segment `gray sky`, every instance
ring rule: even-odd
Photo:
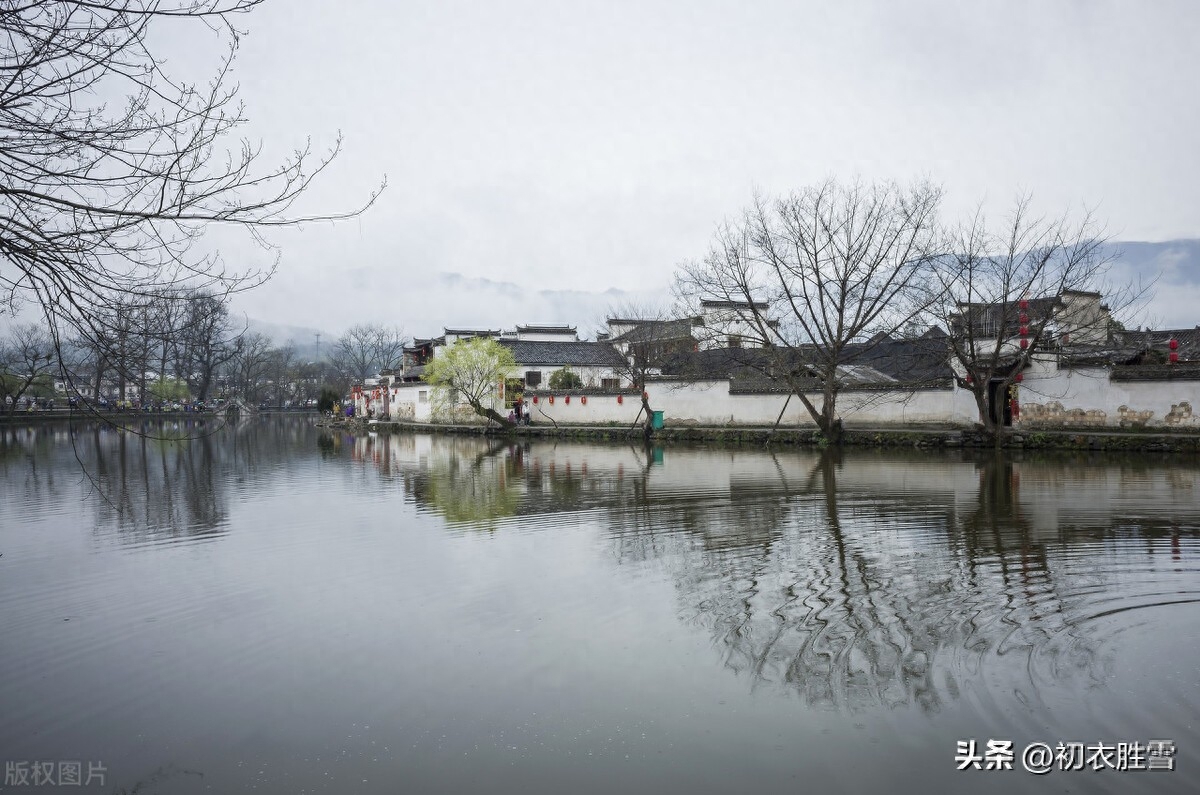
[[[386,173],[390,187],[361,219],[276,235],[283,252],[279,274],[267,285],[238,299],[238,308],[265,321],[316,326],[336,333],[358,320],[394,321],[419,336],[446,325],[510,326],[519,322],[572,321],[587,329],[616,294],[594,295],[607,290],[665,292],[677,263],[702,255],[716,224],[745,205],[755,191],[780,192],[831,176],[909,179],[926,175],[946,188],[945,217],[959,217],[982,201],[989,212],[1002,213],[1020,191],[1030,192],[1045,213],[1092,205],[1118,240],[1200,239],[1200,2],[622,2],[424,2],[275,0],[242,21],[248,30],[235,70],[252,124],[245,131],[279,155],[305,141],[327,147],[341,130],[345,151],[307,198],[304,209],[336,211],[361,203]],[[223,245],[228,260],[249,262],[260,255],[244,243]],[[172,48],[180,67],[202,65],[197,46]]]

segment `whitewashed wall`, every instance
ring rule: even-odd
[[[580,366],[571,366],[571,371],[578,375],[585,386],[593,388],[600,387],[603,379],[619,378],[619,374],[610,367]],[[541,383],[535,389],[548,389],[550,376],[557,370],[561,369],[562,365],[519,365],[513,377],[526,378],[529,372],[541,372]]]
[[[1108,368],[1096,367],[1061,370],[1042,364],[1029,370],[1019,389],[1019,401],[1023,411],[1017,425],[1058,425],[1062,423],[1119,426],[1124,422],[1151,427],[1169,425],[1192,426],[1200,424],[1200,418],[1167,418],[1173,407],[1185,403],[1200,412],[1200,381],[1110,381]]]
[[[1065,425],[1118,426],[1123,422],[1159,426],[1200,427],[1200,416],[1181,416],[1178,406],[1186,402],[1200,412],[1200,381],[1110,381],[1107,368],[1057,369],[1052,359],[1041,359],[1028,370],[1018,392],[1022,410],[1016,426]],[[667,380],[649,383],[651,409],[663,411],[667,425],[773,425],[787,401],[783,424],[794,426],[813,424],[800,399],[782,394],[730,394],[728,381],[678,382]],[[838,399],[839,412],[848,427],[943,423],[969,425],[977,421],[976,407],[969,391],[948,388],[910,392],[842,392]],[[542,391],[536,404],[529,403],[535,423],[553,422],[579,425],[632,424],[642,408],[639,395],[628,391],[620,404],[613,394],[581,396],[577,393],[555,393],[553,404]],[[393,419],[430,422],[433,392],[427,384],[404,384],[393,387],[388,399]],[[370,403],[378,417],[382,412],[381,400]],[[362,417],[369,405],[362,403],[356,409]],[[821,395],[815,394],[809,397],[819,406]]]
[[[728,380],[687,383],[668,381],[652,382],[647,386],[652,410],[663,411],[667,425],[773,425],[787,402],[783,424],[812,425],[812,420],[801,401],[794,397],[788,402],[786,394],[730,394]],[[843,392],[838,399],[839,411],[847,425],[946,423],[971,423],[977,417],[971,394],[957,390],[943,389],[912,392]],[[640,397],[630,393],[619,406],[614,396],[589,396],[586,406],[574,395],[569,403],[558,393],[552,405],[542,396],[534,413],[535,422],[544,415],[560,423],[599,424],[610,422],[632,422],[640,410]],[[819,404],[821,397],[813,394],[810,398]]]

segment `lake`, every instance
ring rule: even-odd
[[[36,791],[34,773],[91,779],[80,792],[133,793],[944,792],[1194,792],[1200,739],[1200,461],[1190,458],[955,452],[632,446],[421,435],[355,437],[318,428],[311,418],[260,416],[229,427],[209,421],[145,422],[128,431],[90,424],[0,427],[0,757],[6,766],[5,792]],[[1042,776],[1024,770],[1025,749],[1036,742],[1069,755]],[[1064,771],[1076,750],[1092,761]]]

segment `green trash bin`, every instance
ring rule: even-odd
[[[664,426],[664,411],[652,411],[652,418],[651,425],[654,430],[661,430]]]

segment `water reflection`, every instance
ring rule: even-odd
[[[64,502],[85,501],[95,533],[132,545],[218,537],[227,530],[231,489],[248,487],[279,473],[297,452],[294,447],[280,444],[280,435],[294,437],[307,431],[304,425],[266,417],[260,421],[235,425],[204,419],[181,421],[145,420],[123,427],[97,422],[0,427],[0,485],[11,498],[5,500],[13,522],[59,510]]]
[[[546,529],[564,525],[566,512],[591,512],[604,527],[617,563],[668,567],[675,583],[680,620],[707,632],[722,665],[752,684],[799,694],[808,705],[848,712],[913,705],[934,714],[970,687],[979,698],[1014,698],[1028,706],[1042,702],[1050,688],[1079,693],[1104,684],[1112,666],[1111,641],[1149,609],[1200,600],[1200,592],[1159,566],[1165,560],[1194,567],[1199,528],[1190,500],[1200,482],[1197,465],[1132,458],[902,455],[882,452],[739,451],[674,448],[666,451],[544,443],[500,443],[493,440],[402,436],[358,440],[354,456],[400,482],[420,507],[456,524],[485,528]],[[1129,610],[1123,622],[1097,620]]]
[[[359,437],[329,433],[300,418],[261,418],[190,442],[159,442],[98,427],[0,428],[0,671],[0,743],[12,759],[104,759],[118,792],[150,781],[161,792],[345,792],[468,791],[483,779],[497,792],[786,790],[800,779],[829,792],[883,790],[952,791],[963,786],[952,762],[956,737],[1109,742],[1172,736],[1181,744],[1176,778],[1098,773],[1086,785],[1129,791],[1184,784],[1200,677],[1194,615],[1198,585],[1197,462],[1149,458],[1027,457],[932,453],[631,447],[428,436]],[[1015,774],[970,779],[981,791],[1041,790],[1053,779]]]

